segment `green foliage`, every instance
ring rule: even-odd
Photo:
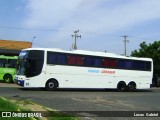
[[[24,112],[28,113],[26,112],[30,112],[32,111],[20,107],[19,104],[20,102],[21,104],[21,101],[17,101],[16,103],[6,99],[2,97],[0,97],[0,112],[18,112],[19,110],[20,114],[22,112],[26,113]],[[66,114],[68,113],[64,113],[53,111],[51,111],[53,115],[53,117],[47,117],[44,119],[49,120],[80,120],[72,115]],[[41,120],[41,118],[33,117],[35,118],[27,117],[2,117],[0,114],[0,120]],[[23,101],[24,107],[25,105],[26,104],[31,104],[34,102],[30,101],[26,100],[27,101]],[[47,112],[50,113],[50,111]],[[43,112],[42,110],[41,112]]]
[[[160,78],[160,41],[155,41],[155,42],[151,44],[152,43],[148,44],[145,42],[140,43],[140,48],[141,49],[137,50],[132,51],[131,56],[137,57],[141,57],[152,58],[154,63],[154,74],[156,78]]]
[[[18,107],[18,106],[2,98],[0,98],[0,111],[17,111]]]
[[[0,112],[9,112],[14,111],[12,112],[17,111],[19,110],[19,106],[1,97],[0,98]],[[30,118],[26,118],[20,117],[21,118],[14,117],[16,118],[12,117],[14,118],[8,117],[0,117],[0,120],[33,120]]]

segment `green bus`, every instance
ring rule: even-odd
[[[16,69],[17,61],[18,57],[16,56],[8,56],[0,55],[0,80],[3,80],[8,83],[13,82],[15,73],[16,73]]]

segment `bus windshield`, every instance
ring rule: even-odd
[[[34,50],[30,50],[32,51],[22,51],[19,56],[18,60],[17,71],[17,75],[25,75],[27,77],[31,77],[36,76],[40,74],[42,70],[44,61],[44,51]]]

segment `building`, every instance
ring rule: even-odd
[[[21,50],[27,48],[31,48],[32,47],[32,43],[30,42],[23,41],[19,41],[5,40],[0,40],[0,55],[14,56],[18,56]]]

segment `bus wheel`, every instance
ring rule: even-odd
[[[124,81],[120,81],[122,82],[119,82],[117,86],[117,90],[118,92],[122,92],[126,91],[127,87],[125,82]]]
[[[4,79],[5,82],[8,83],[12,82],[12,76],[10,74],[6,74],[3,79]]]
[[[56,80],[48,80],[45,86],[45,89],[49,91],[51,91],[55,90],[58,86],[58,84]]]
[[[134,82],[130,82],[128,85],[128,91],[132,92],[136,90],[136,83]]]

